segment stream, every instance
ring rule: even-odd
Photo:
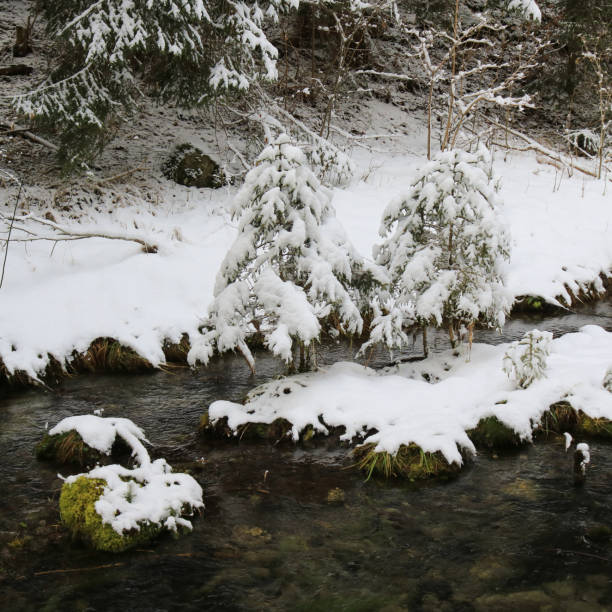
[[[0,395],[0,609],[9,611],[258,610],[336,611],[564,610],[575,612],[612,609],[612,444],[591,441],[591,462],[585,487],[573,487],[571,453],[566,455],[562,439],[529,445],[507,454],[482,453],[453,480],[444,483],[368,480],[350,467],[347,450],[325,442],[310,446],[228,441],[204,441],[196,434],[200,416],[214,399],[241,400],[249,389],[283,372],[283,364],[266,354],[259,354],[254,378],[242,360],[230,354],[195,372],[180,367],[145,375],[86,375],[70,378],[53,391],[31,390]],[[203,486],[206,508],[193,522],[194,532],[176,539],[168,535],[147,547],[119,555],[91,551],[70,540],[59,522],[58,499],[61,486],[57,467],[36,461],[33,450],[46,429],[65,417],[102,409],[103,415],[128,417],[144,429],[151,444],[151,457],[165,457],[177,471],[188,470]],[[612,299],[583,306],[574,313],[543,318],[523,316],[508,322],[503,335],[478,330],[474,341],[494,343],[512,341],[535,327],[552,331],[557,336],[594,323],[612,331]],[[323,364],[350,358],[352,348],[342,343],[323,347],[319,362]],[[430,334],[432,351],[448,347],[443,334]],[[377,368],[389,362],[389,354],[380,350],[369,363]],[[342,503],[328,501],[328,493],[340,488]],[[399,358],[419,355],[419,340]]]

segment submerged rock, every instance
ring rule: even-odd
[[[336,487],[328,491],[326,499],[328,503],[333,504],[340,505],[345,502],[345,492],[341,489]]]
[[[218,188],[224,184],[224,176],[218,164],[201,150],[190,144],[186,143],[178,146],[162,167],[162,171],[165,177],[181,185],[200,188]]]
[[[477,611],[484,611],[488,612],[494,610],[501,612],[515,612],[519,610],[523,612],[534,612],[543,610],[554,609],[555,600],[543,591],[534,590],[511,593],[484,595],[477,598],[474,602],[474,606]]]

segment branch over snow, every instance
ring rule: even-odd
[[[28,237],[19,239],[11,238],[10,241],[21,242],[26,242],[40,240],[57,241],[63,241],[78,240],[90,238],[99,238],[132,242],[142,245],[143,249],[146,253],[157,253],[157,245],[143,237],[127,233],[117,233],[109,231],[103,232],[84,231],[76,228],[64,226],[48,219],[32,215],[24,215],[14,219],[15,224],[13,229],[20,231],[28,235]],[[57,234],[45,235],[40,235],[27,228],[24,224],[28,221],[51,228],[57,232]],[[0,214],[1,221],[8,221],[4,215]],[[8,242],[9,239],[0,238],[1,241]]]

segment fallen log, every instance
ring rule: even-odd
[[[0,67],[0,76],[7,76],[30,75],[33,71],[33,67],[25,64],[15,64],[3,67]]]

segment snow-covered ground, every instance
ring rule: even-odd
[[[237,232],[226,211],[236,188],[193,190],[162,181],[152,188],[126,195],[120,202],[101,196],[95,209],[86,205],[75,220],[78,197],[74,197],[67,213],[44,203],[51,201],[52,191],[30,188],[24,193],[32,214],[43,216],[49,210],[57,224],[88,232],[132,234],[158,246],[158,253],[144,253],[138,243],[98,238],[61,242],[45,241],[11,242],[0,297],[0,357],[9,371],[22,370],[33,376],[45,369],[51,355],[63,363],[74,351],[81,352],[97,337],[113,337],[157,366],[164,361],[163,340],[178,341],[184,332],[193,339],[212,299],[215,274]],[[506,271],[507,285],[513,296],[539,295],[552,302],[565,294],[565,284],[575,289],[581,284],[600,283],[599,274],[612,271],[612,197],[605,193],[605,181],[597,181],[576,173],[571,178],[553,167],[537,162],[533,155],[496,153],[495,170],[502,180],[501,196],[505,204],[503,214],[512,234],[512,255]],[[358,169],[350,185],[335,189],[333,200],[338,216],[358,250],[368,258],[377,239],[381,213],[390,200],[407,187],[414,169],[424,159],[413,154],[375,154],[359,149],[354,156]],[[10,216],[17,190],[7,182],[0,194],[3,215]],[[41,234],[54,235],[58,232],[28,220],[25,225]],[[23,232],[13,232],[13,238],[27,238]]]
[[[550,405],[563,399],[592,418],[612,418],[612,393],[603,386],[606,372],[612,365],[612,334],[597,326],[586,326],[579,332],[566,335],[553,341],[544,377],[534,382],[526,389],[520,389],[502,371],[502,359],[509,345],[473,345],[470,354],[466,345],[458,356],[451,350],[415,364],[405,364],[379,372],[354,363],[341,362],[319,372],[303,374],[269,382],[253,390],[244,405],[221,400],[214,402],[208,410],[211,422],[224,417],[232,430],[246,423],[271,423],[278,418],[284,418],[293,425],[291,435],[297,440],[301,431],[310,426],[317,432],[327,433],[326,427],[346,427],[343,439],[364,438],[363,442],[376,444],[376,451],[395,454],[401,445],[416,444],[425,452],[441,452],[449,463],[462,464],[462,450],[474,453],[475,449],[466,432],[475,427],[482,418],[494,416],[524,439],[530,440],[534,428]]]

